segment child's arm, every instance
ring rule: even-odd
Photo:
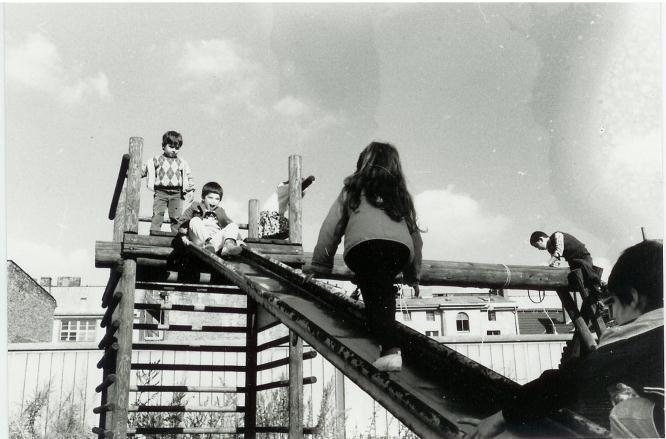
[[[319,271],[330,272],[334,263],[334,256],[340,243],[348,221],[348,217],[344,201],[344,192],[342,191],[330,209],[327,216],[322,225],[319,234],[318,240],[314,250],[311,264],[314,271]]]
[[[552,267],[557,265],[559,262],[564,250],[564,238],[561,232],[557,232],[553,235],[555,242],[555,250],[552,254],[550,259],[548,265]]]
[[[406,267],[403,272],[404,276],[404,279],[407,284],[418,284],[420,280],[420,274],[422,263],[422,251],[423,243],[422,238],[420,232],[417,230],[410,234],[413,242],[414,252],[414,257],[410,265]]]
[[[195,191],[195,187],[194,182],[192,175],[191,169],[187,161],[183,160],[183,192],[187,193]]]

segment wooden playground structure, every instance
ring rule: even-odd
[[[110,276],[101,301],[105,312],[101,325],[107,332],[98,345],[104,353],[97,366],[103,371],[103,381],[96,387],[102,402],[93,411],[100,414],[99,425],[92,430],[100,438],[120,438],[140,434],[222,434],[252,438],[262,433],[283,433],[293,439],[316,433],[316,427],[304,427],[303,386],[314,379],[303,375],[303,360],[320,354],[419,436],[425,438],[464,437],[470,427],[458,423],[461,417],[483,418],[500,409],[520,385],[398,322],[398,335],[403,351],[403,370],[396,373],[378,372],[372,365],[378,349],[364,326],[363,304],[348,298],[317,279],[310,279],[298,270],[308,261],[302,245],[301,157],[289,156],[289,238],[285,240],[259,239],[259,200],[249,200],[246,246],[240,256],[227,261],[201,248],[177,246],[173,234],[139,235],[139,208],[143,138],[131,137],[128,154],[123,157],[108,218],[113,220],[113,241],[96,241],[95,263],[98,268],[110,268]],[[423,261],[421,284],[459,287],[556,290],[576,328],[581,351],[595,348],[595,339],[571,295],[576,290],[584,298],[588,296],[579,270],[461,262]],[[246,308],[190,305],[170,305],[170,311],[240,314],[246,316],[245,326],[154,325],[134,322],[134,310],[160,306],[135,302],[135,289],[170,290],[247,296]],[[243,425],[233,429],[172,427],[145,427],[128,425],[128,412],[198,411],[243,413]],[[191,370],[243,372],[244,385],[236,387],[152,386],[129,385],[135,370]],[[243,394],[244,405],[228,409],[179,406],[130,406],[130,392],[165,392],[211,392]],[[132,350],[161,350],[212,352],[244,352],[244,365],[132,364]],[[157,329],[171,331],[236,332],[245,336],[244,346],[191,344],[141,343],[131,338],[134,329]],[[562,410],[532,428],[544,435],[576,437],[609,437],[609,432],[572,411]],[[257,425],[257,393],[277,386],[288,389],[288,425]],[[288,365],[288,380],[257,385],[257,371]],[[257,353],[288,342],[289,356],[270,363],[258,364]],[[277,325],[286,325],[289,335],[258,345],[258,334]],[[337,262],[330,279],[351,280],[351,271]],[[598,335],[604,328],[602,319],[592,317],[593,328]],[[305,340],[315,351],[302,352]]]

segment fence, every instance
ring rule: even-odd
[[[9,344],[8,360],[9,376],[9,412],[12,419],[25,409],[27,403],[41,390],[49,387],[48,402],[44,414],[43,429],[59,415],[64,402],[69,398],[80,411],[79,418],[82,424],[90,427],[98,423],[97,415],[93,414],[92,408],[100,404],[100,395],[94,390],[97,383],[101,382],[102,373],[96,366],[100,353],[95,343],[78,343],[74,345],[59,343]],[[436,339],[472,359],[521,384],[525,383],[539,376],[543,370],[557,367],[563,346],[571,335],[512,336],[471,337],[463,338],[440,337]],[[398,422],[373,402],[369,396],[349,380],[344,380],[347,437],[356,437],[355,433],[372,434],[369,428],[382,432],[396,429]],[[132,363],[159,362],[163,364],[185,363],[196,364],[244,364],[244,353],[134,351]],[[162,385],[225,386],[243,386],[243,374],[232,372],[159,371],[159,380]],[[324,387],[334,382],[335,368],[319,356],[304,363],[304,376],[316,376],[317,383],[304,386],[304,401],[308,401],[306,419],[316,420]],[[289,353],[287,347],[276,347],[260,354],[259,362],[263,363],[286,357]],[[275,381],[288,373],[285,367],[259,372],[258,384]],[[194,394],[198,405],[214,404],[214,394]],[[132,373],[132,385],[136,383],[136,374]],[[168,400],[169,395],[159,395]],[[238,403],[243,402],[240,394]]]

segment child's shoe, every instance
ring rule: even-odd
[[[235,240],[231,239],[227,239],[224,243],[223,247],[221,251],[221,257],[230,256],[237,256],[242,252],[242,248],[237,244]]]
[[[401,353],[399,350],[395,353],[393,353],[382,356],[372,364],[380,371],[389,372],[397,372],[401,371],[402,361]]]

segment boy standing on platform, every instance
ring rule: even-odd
[[[216,253],[221,250],[221,256],[232,256],[240,254],[241,248],[237,243],[241,238],[239,234],[238,225],[232,222],[222,207],[219,206],[223,193],[222,187],[217,182],[209,182],[202,187],[202,201],[193,203],[189,206],[178,220],[178,231],[182,236],[182,240],[185,245],[193,244],[199,246],[203,246],[206,250]]]
[[[142,170],[142,177],[147,177],[147,188],[154,191],[153,212],[150,231],[160,231],[163,220],[165,210],[168,209],[172,232],[178,232],[177,218],[182,214],[183,200],[189,198],[191,202],[195,188],[189,165],[185,160],[178,156],[179,149],[182,147],[183,141],[181,134],[175,131],[168,131],[163,135],[162,144],[163,153],[152,158],[150,162],[144,164]]]

